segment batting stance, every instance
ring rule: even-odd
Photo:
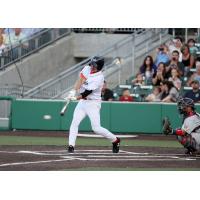
[[[199,152],[200,148],[200,114],[196,112],[195,113],[195,108],[193,100],[189,98],[180,98],[178,101],[177,105],[179,113],[184,116],[183,117],[183,123],[182,128],[179,128],[175,130],[172,129],[169,121],[166,117],[163,121],[163,133],[167,135],[169,134],[173,134],[177,136],[178,141],[186,148],[186,152],[185,153],[190,155],[194,155]]]
[[[77,105],[74,111],[73,118],[70,128],[69,133],[69,141],[68,152],[73,153],[78,132],[78,128],[80,123],[87,115],[91,122],[92,130],[96,133],[101,135],[105,137],[111,141],[113,146],[113,153],[118,153],[119,151],[120,139],[113,134],[105,128],[101,127],[100,122],[101,95],[101,91],[104,83],[104,77],[102,71],[101,71],[104,65],[104,58],[96,56],[91,59],[88,65],[85,66],[80,73],[79,79],[75,83],[74,89],[69,92],[68,99],[75,100],[75,99],[80,100]],[[76,97],[76,91],[79,91],[80,95]]]

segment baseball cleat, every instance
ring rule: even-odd
[[[113,148],[112,151],[113,149],[113,153],[118,153],[119,152],[120,144],[120,138],[117,138],[117,140],[111,144],[113,144]]]
[[[69,147],[68,145],[68,153],[74,153],[74,148],[71,144]]]
[[[185,152],[186,155],[191,156],[196,156],[197,155],[197,151],[192,149],[186,149]]]

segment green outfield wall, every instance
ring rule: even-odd
[[[163,117],[168,116],[171,121],[174,128],[181,126],[181,122],[182,120],[177,111],[176,104],[147,103],[135,102],[131,103],[113,102],[103,102],[101,112],[101,123],[103,127],[107,128],[111,131],[117,133],[154,133],[158,134],[162,132],[162,121]],[[10,121],[11,121],[11,129],[36,130],[68,130],[73,116],[73,112],[77,103],[78,102],[71,102],[68,107],[67,111],[62,118],[59,113],[61,109],[64,104],[64,101],[58,100],[35,100],[17,99],[12,101],[12,113]],[[91,127],[89,119],[86,117],[81,123],[80,127],[80,131],[91,131]],[[197,106],[197,111],[200,111],[200,106]]]

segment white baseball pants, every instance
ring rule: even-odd
[[[191,135],[195,140],[196,142],[196,149],[199,150],[200,150],[200,133],[198,132],[192,132]]]
[[[84,118],[85,118],[87,114],[91,122],[91,126],[93,131],[98,134],[103,136],[108,139],[112,142],[116,141],[116,136],[106,129],[100,126],[100,115],[101,101],[99,100],[80,100],[76,107],[74,111],[73,118],[70,128],[69,135],[69,145],[75,146],[76,139],[78,134],[78,129],[79,125]]]

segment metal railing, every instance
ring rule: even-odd
[[[0,70],[2,70],[4,69],[15,62],[19,61],[25,57],[35,52],[48,45],[65,36],[71,33],[71,29],[56,29],[50,28],[52,29],[44,29],[41,31],[40,31],[29,38],[20,42],[17,44],[10,44],[10,46],[5,48],[5,50],[1,53],[0,58]]]
[[[19,61],[25,57],[35,52],[57,40],[69,34],[73,31],[73,32],[86,33],[99,33],[103,32],[108,33],[124,33],[139,34],[145,31],[145,29],[143,28],[72,28],[74,29],[60,28],[56,29],[50,28],[52,29],[44,29],[35,34],[26,40],[23,41],[16,45],[12,44],[3,51],[0,56],[0,70],[4,69],[15,62]]]
[[[126,79],[135,73],[138,60],[141,61],[141,57],[143,57],[158,46],[160,44],[170,39],[166,29],[148,29],[146,30],[136,32],[130,35],[124,39],[115,43],[111,46],[100,52],[97,54],[104,56],[105,60],[105,64],[104,71],[105,77],[111,88],[113,88],[117,85],[126,81]],[[74,83],[77,78],[80,71],[83,67],[91,58],[89,58],[61,73],[55,77],[24,93],[24,97],[29,98],[57,98],[61,97],[68,91],[72,88]]]
[[[56,29],[50,28],[52,29],[44,29],[35,34],[23,41],[17,44],[11,44],[8,48],[7,46],[0,55],[0,70],[4,69],[15,62],[19,61],[25,57],[33,53],[59,39],[67,35],[72,32],[85,33],[102,33],[100,32],[109,33],[137,33],[137,34],[144,31],[146,29],[138,28],[71,28],[73,29],[67,28],[60,28]]]
[[[187,42],[189,38],[193,38],[194,39],[198,41],[196,42],[199,42],[200,32],[200,28],[169,28],[169,34],[170,32],[173,36],[173,38],[177,36],[181,36],[184,41]]]
[[[10,86],[6,86],[0,87],[0,96],[12,96],[20,98],[22,97],[22,91],[26,92],[27,91],[31,89],[31,87],[26,86],[22,87],[21,85],[8,85]]]
[[[138,28],[72,28],[72,31],[78,33],[132,33],[137,32],[137,34],[140,30],[142,32],[146,29]]]

